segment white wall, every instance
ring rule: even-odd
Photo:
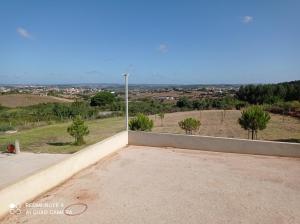
[[[9,210],[9,205],[12,203],[20,205],[35,198],[41,194],[60,184],[81,170],[95,163],[104,157],[124,147],[128,144],[128,132],[124,131],[93,145],[87,147],[62,161],[43,170],[37,172],[5,188],[0,191],[0,217],[5,215]]]
[[[190,149],[210,151],[238,153],[251,154],[264,155],[277,156],[296,157],[300,157],[300,144],[296,143],[285,143],[281,142],[250,140],[227,138],[219,137],[201,136],[189,135],[173,134],[161,133],[141,132],[137,132],[129,131],[129,145],[141,145],[159,147],[170,147]]]

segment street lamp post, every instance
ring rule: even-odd
[[[128,131],[128,78],[129,74],[125,73],[124,75],[125,81],[125,104],[126,110],[125,114],[126,112],[125,123],[126,131]]]

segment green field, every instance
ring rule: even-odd
[[[28,130],[21,131],[15,134],[10,134],[0,135],[0,143],[2,151],[7,143],[12,142],[16,139],[20,140],[21,151],[27,151],[39,153],[73,153],[87,146],[88,145],[93,144],[123,130],[124,128],[124,119],[120,117],[114,117],[112,118],[101,119],[89,121],[86,122],[89,128],[90,132],[89,136],[85,136],[86,144],[81,146],[76,146],[72,144],[73,139],[67,132],[67,128],[71,122],[51,125],[36,128]]]

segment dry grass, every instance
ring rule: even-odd
[[[13,108],[17,107],[28,106],[43,103],[57,102],[59,103],[68,102],[72,102],[72,100],[62,98],[51,96],[43,96],[28,94],[10,94],[8,95],[0,95],[0,105],[7,107]]]
[[[211,136],[225,137],[240,138],[247,138],[247,131],[243,130],[239,125],[237,121],[241,114],[241,112],[237,110],[229,110],[225,112],[225,117],[222,123],[222,110],[208,110],[204,111],[197,111],[181,112],[166,114],[162,127],[159,117],[151,116],[155,122],[153,131],[156,132],[179,133],[184,133],[184,131],[179,128],[178,123],[181,120],[187,117],[193,117],[199,119],[201,122],[201,126],[199,132],[195,134]],[[268,125],[266,129],[258,132],[258,139],[269,140],[297,142],[300,142],[300,120],[296,118],[284,116],[284,120],[281,115],[271,114],[271,120]]]

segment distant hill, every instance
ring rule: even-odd
[[[7,107],[13,108],[17,107],[28,106],[43,103],[51,103],[56,102],[61,103],[74,102],[71,100],[62,98],[51,96],[43,96],[28,94],[9,94],[7,95],[0,95],[0,105]]]

